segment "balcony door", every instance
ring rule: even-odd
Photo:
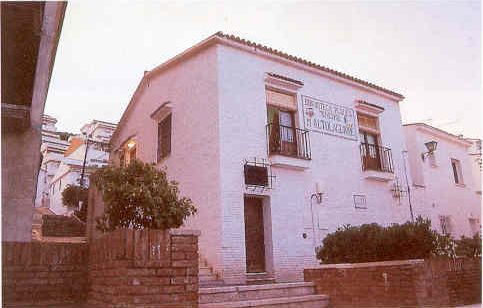
[[[381,160],[379,148],[379,139],[377,134],[365,131],[360,131],[360,138],[362,146],[361,151],[362,151],[363,163],[366,169],[373,170],[381,170]]]
[[[295,121],[294,112],[283,110],[269,105],[268,107],[267,105],[268,115],[267,114],[269,125],[271,126],[270,131],[270,151],[273,152],[284,153],[282,154],[297,156],[297,140],[295,132]]]

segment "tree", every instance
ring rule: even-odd
[[[456,242],[456,254],[461,257],[476,258],[481,258],[482,244],[482,240],[480,235],[479,234],[475,234],[472,238],[463,236],[458,240]]]
[[[104,214],[96,219],[98,229],[104,232],[112,231],[118,228],[147,229],[167,229],[180,227],[187,217],[196,213],[196,209],[191,200],[185,197],[180,197],[177,182],[168,180],[165,170],[157,170],[152,164],[148,164],[135,160],[127,166],[107,166],[96,171],[91,177],[91,181],[101,192],[105,205]]]
[[[74,213],[78,218],[85,222],[86,217],[88,202],[88,189],[84,187],[78,185],[74,185],[68,184],[62,192],[62,201],[63,205],[70,209],[75,209]],[[78,210],[79,202],[82,202],[82,207]]]

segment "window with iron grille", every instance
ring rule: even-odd
[[[171,152],[171,135],[172,125],[171,114],[170,114],[158,123],[158,150],[157,154],[158,162],[168,156]]]
[[[256,186],[267,187],[269,186],[269,179],[268,168],[264,166],[258,166],[245,164],[244,166],[245,182],[246,185]]]

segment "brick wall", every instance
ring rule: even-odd
[[[83,224],[78,218],[59,215],[42,215],[42,236],[63,237],[81,237],[85,236],[86,232],[85,224]]]
[[[2,302],[4,306],[11,304],[30,306],[34,304],[80,303],[84,300],[87,289],[87,274],[86,270],[87,258],[87,244],[59,243],[37,243],[3,242],[2,247],[2,292],[3,298]]]
[[[149,230],[129,230],[125,229],[115,231],[90,242],[89,265],[89,281],[88,304],[101,307],[198,307],[198,233],[184,230],[159,231]]]
[[[370,306],[374,307],[403,306],[413,307],[426,305],[433,306],[452,306],[477,303],[481,303],[481,260],[460,259],[454,260],[438,259],[440,260],[418,260],[396,261],[349,264],[322,265],[316,268],[305,269],[304,274],[305,281],[315,281],[317,294],[329,294],[332,307],[351,306]]]

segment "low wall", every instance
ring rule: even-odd
[[[78,243],[74,244],[69,243],[3,242],[2,247],[2,302],[4,306],[11,304],[22,305],[26,307],[38,304],[80,303],[84,301],[87,290],[87,245]]]
[[[160,231],[150,230],[125,230],[118,230],[94,240],[90,243],[89,264],[89,283],[88,302],[89,306],[104,307],[182,307],[186,308],[198,307],[198,232],[183,230]]]
[[[330,295],[331,307],[363,306],[368,307],[385,307],[404,306],[408,307],[427,306],[453,306],[477,303],[481,303],[481,260],[463,259],[450,260],[446,259],[436,259],[432,260],[415,260],[376,262],[352,264],[343,264],[321,265],[317,267],[304,270],[304,280],[315,282],[317,293]]]
[[[84,237],[86,234],[86,229],[85,224],[73,216],[71,217],[59,215],[42,215],[42,237]]]

